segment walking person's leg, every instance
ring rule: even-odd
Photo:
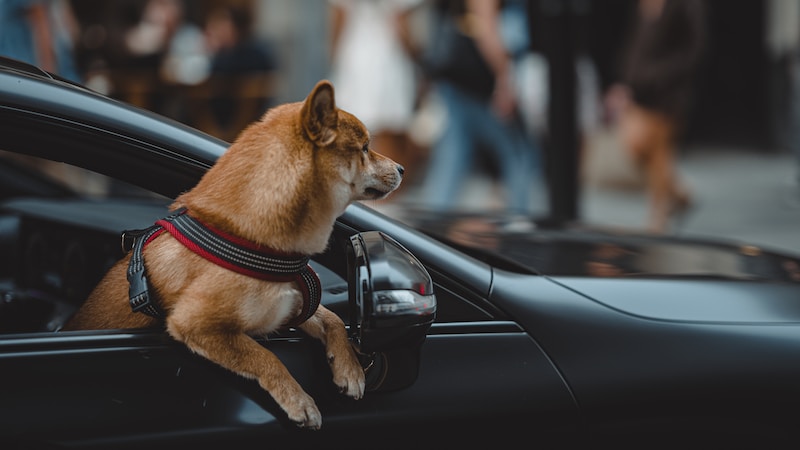
[[[474,143],[463,96],[454,86],[443,83],[438,86],[437,91],[445,104],[447,117],[443,132],[433,148],[429,159],[424,182],[422,186],[420,202],[430,208],[437,210],[448,210],[453,209],[458,199],[463,182],[469,175],[472,165]]]

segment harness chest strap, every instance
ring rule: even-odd
[[[129,234],[133,234],[134,243],[127,273],[129,284],[129,299],[132,310],[158,318],[164,318],[164,312],[150,297],[142,250],[153,239],[165,231],[169,233],[190,250],[208,260],[227,269],[258,279],[279,282],[296,282],[304,298],[302,312],[285,326],[296,326],[304,322],[314,314],[321,300],[321,284],[319,278],[308,263],[309,256],[277,252],[215,229],[192,217],[182,208],[171,215],[158,221],[148,229],[125,233],[123,237]]]

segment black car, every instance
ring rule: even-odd
[[[123,256],[121,232],[146,227],[165,214],[172,198],[193,186],[227,147],[226,143],[168,119],[110,99],[25,64],[0,59],[0,381],[0,448],[186,448],[190,445],[230,448],[493,448],[517,446],[528,448],[618,447],[769,448],[800,441],[800,258],[748,246],[595,232],[571,227],[515,231],[498,218],[476,216],[446,217],[417,215],[414,228],[356,203],[338,219],[327,251],[311,260],[323,280],[323,303],[342,316],[362,354],[369,390],[359,402],[336,393],[321,346],[298,331],[287,330],[260,342],[276,353],[319,406],[324,420],[321,431],[299,430],[259,386],[192,354],[161,330],[58,331],[110,265]],[[423,315],[386,305],[387,292],[401,293],[412,287],[430,296]]]

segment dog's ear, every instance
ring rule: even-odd
[[[323,146],[331,144],[337,136],[338,116],[335,104],[333,84],[326,80],[321,80],[314,88],[306,99],[301,111],[301,118],[304,129],[310,140],[319,146]]]

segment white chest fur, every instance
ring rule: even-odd
[[[298,314],[303,301],[302,294],[295,288],[294,283],[284,283],[262,282],[259,289],[247,292],[246,297],[242,299],[238,313],[249,334],[258,335],[264,335],[277,329],[290,318]]]

